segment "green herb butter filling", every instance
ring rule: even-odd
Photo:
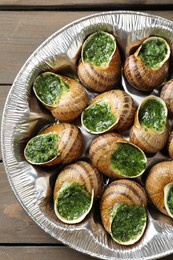
[[[163,104],[159,101],[155,99],[150,99],[144,103],[139,112],[139,120],[140,124],[145,126],[156,131],[161,131],[165,129],[167,117],[167,113],[165,108]]]
[[[116,117],[112,114],[111,107],[108,102],[105,102],[103,101],[91,106],[84,110],[83,115],[83,123],[84,125],[90,132],[97,133],[105,131],[115,124],[114,123],[117,121]]]
[[[37,77],[34,83],[34,91],[37,97],[44,103],[51,106],[54,106],[57,100],[60,99],[63,94],[69,90],[69,86],[57,75],[53,73],[47,72],[46,73],[42,73],[41,75]]]
[[[90,36],[84,45],[83,54],[83,59],[84,61],[97,66],[105,67],[109,62],[116,48],[116,42],[112,35],[109,34],[101,31],[99,31]]]
[[[116,148],[112,155],[111,160],[111,166],[114,170],[118,171],[121,175],[129,177],[135,177],[140,175],[145,169],[147,165],[147,161],[145,156],[143,152],[139,149],[133,145],[126,143],[117,143]]]
[[[119,204],[115,209],[113,213],[113,215],[111,227],[111,234],[114,239],[119,242],[127,243],[134,240],[138,240],[138,239],[143,232],[143,231],[145,227],[147,218],[145,209],[143,206],[139,206],[123,204]]]
[[[90,207],[92,198],[91,199],[91,194],[88,193],[85,188],[84,185],[77,183],[71,183],[71,184],[64,188],[59,194],[57,198],[56,203],[57,210],[60,216],[65,219],[70,221],[71,220],[75,220],[79,218],[87,212]]]
[[[49,161],[55,158],[60,154],[60,150],[57,149],[58,137],[58,135],[54,133],[50,133],[46,134],[41,134],[34,137],[27,143],[24,153],[27,160],[33,163],[44,163]]]
[[[167,198],[167,205],[171,214],[173,215],[173,184],[169,189],[169,190]]]
[[[168,52],[168,47],[164,40],[158,38],[154,38],[142,44],[142,48],[140,50],[139,55],[145,65],[153,69],[159,69],[162,65],[164,61],[167,56]]]

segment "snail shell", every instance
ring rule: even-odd
[[[130,55],[126,60],[124,66],[124,74],[129,83],[136,88],[143,91],[150,91],[157,87],[161,85],[167,76],[168,75],[169,65],[170,52],[170,48],[168,44],[163,38],[157,37],[150,37],[143,41],[143,42],[139,47],[134,54]],[[148,42],[153,40],[156,41],[164,42],[167,52],[165,55],[164,59],[160,62],[158,64],[159,66],[155,68],[152,68],[145,64],[143,60],[140,55],[141,51]],[[158,57],[160,56],[159,52],[156,56]],[[153,54],[152,52],[151,56],[151,58]],[[149,50],[148,53],[150,53]]]
[[[97,92],[101,92],[106,91],[114,87],[118,82],[120,78],[121,72],[121,60],[118,48],[114,36],[108,33],[102,31],[91,34],[82,45],[81,60],[78,66],[78,76],[80,80],[85,87],[93,90]],[[87,45],[91,42],[94,37],[97,39],[97,38],[101,36],[110,38],[113,42],[114,44],[114,48],[109,57],[108,61],[103,65],[99,65],[95,64],[91,61],[86,61],[84,58],[85,51]],[[98,59],[102,58],[102,56],[107,55],[107,42],[105,46],[104,42],[102,46],[97,46],[95,51],[94,52],[93,56],[98,54],[96,54],[97,50],[101,48],[100,55],[99,53]]]
[[[79,129],[74,125],[67,123],[64,123],[60,124],[55,124],[48,127],[35,137],[32,138],[27,144],[25,148],[24,153],[26,160],[32,164],[46,166],[50,166],[61,163],[66,164],[78,159],[81,155],[83,151],[83,138],[81,133]],[[42,156],[48,153],[52,153],[52,149],[55,150],[55,154],[52,156],[47,160],[38,161],[33,157],[38,154],[39,152]],[[50,137],[53,133],[53,138],[55,137],[54,142],[55,140],[55,144],[53,148],[51,143],[49,139],[45,144],[44,142],[44,138],[50,135]],[[29,150],[31,146],[32,149],[32,154],[34,149],[35,153],[32,155],[32,159],[30,158],[31,154],[28,150],[29,147]],[[37,138],[42,138],[39,143],[40,144],[36,145],[36,137],[38,141],[39,139]]]
[[[160,93],[160,97],[164,100],[167,106],[170,116],[173,116],[173,79],[172,79],[168,81],[163,87]]]
[[[33,87],[34,92],[36,96],[45,107],[50,110],[54,117],[62,122],[70,122],[79,116],[83,110],[84,110],[88,103],[88,96],[84,87],[80,83],[73,79],[68,77],[63,76],[50,72],[44,72],[36,78]]]
[[[167,122],[167,108],[165,103],[161,98],[151,95],[145,98],[144,98],[137,110],[135,117],[135,121],[134,124],[130,130],[130,141],[132,142],[142,149],[144,152],[149,153],[155,153],[159,151],[164,147],[166,143],[168,138],[169,130]],[[157,130],[153,128],[149,128],[148,126],[144,125],[140,122],[140,112],[143,107],[147,104],[148,101],[152,103],[153,101],[160,102],[161,105],[162,103],[162,111],[164,119],[163,120],[163,127],[161,130]],[[153,110],[152,109],[148,111],[150,112],[146,112],[146,117],[150,117],[152,119],[154,124]],[[145,119],[145,115],[144,113],[144,117]],[[160,122],[159,120],[158,123]]]
[[[94,134],[103,133],[110,130],[125,130],[131,126],[133,122],[136,110],[136,106],[131,96],[124,91],[120,90],[110,90],[106,92],[101,94],[100,94],[93,99],[90,104],[83,112],[81,116],[82,124],[86,131],[90,132]],[[87,128],[85,121],[89,118],[91,122],[91,126]],[[98,112],[93,108],[98,106],[102,107],[98,109]],[[91,114],[87,115],[87,114],[90,108]],[[104,104],[107,108],[102,108]],[[110,111],[111,116],[109,114],[108,116],[108,111]]]
[[[146,169],[147,159],[145,155],[142,150],[135,145],[116,134],[111,132],[101,135],[94,139],[90,146],[89,153],[90,158],[93,165],[100,171],[104,174],[109,177],[118,178],[134,178],[141,175]]]
[[[146,226],[146,219],[140,234],[134,239],[126,241],[122,241],[118,240],[114,237],[113,238],[112,230],[112,226],[114,211],[118,205],[125,204],[125,205],[142,206],[145,208],[147,205],[147,197],[145,191],[142,187],[142,186],[135,182],[131,180],[124,179],[122,180],[117,180],[108,185],[103,193],[101,200],[100,207],[102,223],[103,223],[104,227],[109,234],[111,234],[112,238],[117,242],[121,244],[129,245],[135,243],[142,235]],[[123,215],[122,218],[122,228],[124,225],[126,226],[125,222],[128,217],[126,214],[125,219]],[[134,222],[132,218],[129,222]]]
[[[62,221],[66,223],[78,223],[82,221],[86,216],[89,212],[93,204],[93,202],[94,198],[99,197],[101,194],[103,188],[103,184],[101,176],[97,169],[94,166],[87,162],[83,161],[79,161],[77,162],[69,165],[64,168],[59,174],[55,183],[54,192],[53,197],[54,195],[54,206],[55,212],[58,218]],[[57,209],[57,201],[58,197],[62,191],[64,189],[70,185],[73,184],[77,184],[83,185],[83,188],[89,195],[90,193],[91,197],[90,205],[86,211],[78,218],[70,219],[66,219],[60,215]],[[76,202],[77,206],[80,204],[80,197]]]
[[[168,152],[171,159],[173,159],[173,130],[170,134],[168,141]]]
[[[170,213],[167,201],[168,192],[172,185],[173,188],[173,162],[171,161],[165,161],[163,162],[158,163],[152,167],[147,176],[146,181],[146,191],[148,195],[152,202],[156,207],[159,210],[164,214],[171,216],[173,219],[173,211],[172,214]],[[173,204],[171,206],[173,209]]]

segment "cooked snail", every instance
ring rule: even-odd
[[[136,109],[136,106],[131,96],[124,91],[120,90],[110,90],[101,94],[100,94],[94,98],[86,109],[82,112],[81,119],[83,127],[89,132],[94,134],[98,134],[103,133],[107,131],[115,129],[118,130],[124,130],[131,126],[133,122]]]
[[[103,225],[106,230],[112,237],[116,242],[120,244],[127,245],[133,244],[139,240],[143,234],[146,226],[147,220],[146,205],[147,207],[147,197],[145,192],[143,188],[137,183],[131,180],[127,180],[117,180],[108,185],[104,192],[102,196],[100,205],[101,217]]]
[[[129,83],[136,88],[143,91],[150,91],[160,86],[163,82],[167,76],[169,68],[170,48],[167,42],[163,38],[159,37],[150,37],[143,41],[143,42],[136,51],[136,52],[128,57],[125,62],[124,69],[124,74]]]
[[[168,152],[171,159],[173,159],[173,130],[170,134],[168,141]]]
[[[63,123],[61,124],[55,124],[48,127],[37,135],[29,140],[25,147],[24,154],[26,160],[32,164],[36,165],[49,166],[61,163],[66,164],[78,159],[81,155],[83,151],[83,138],[81,133],[79,129],[74,125],[67,123]]]
[[[145,155],[142,150],[135,145],[114,133],[106,133],[94,139],[90,146],[89,153],[90,158],[93,165],[100,171],[104,174],[109,177],[118,178],[134,178],[141,175],[145,171],[147,164],[147,160]]]
[[[97,92],[102,92],[110,89],[114,87],[118,82],[120,77],[121,71],[121,61],[119,51],[117,45],[116,40],[112,34],[102,31],[98,31],[98,32],[91,34],[82,45],[81,60],[78,66],[78,76],[80,80],[84,86]]]
[[[160,97],[164,100],[166,104],[170,115],[172,116],[173,114],[173,79],[170,80],[165,84],[161,90],[160,95]]]
[[[146,190],[148,194],[148,195],[152,202],[156,207],[159,210],[163,213],[173,218],[173,162],[171,161],[166,161],[158,163],[152,167],[147,177],[146,182]]]
[[[93,204],[94,198],[99,197],[101,193],[102,189],[102,180],[101,176],[95,167],[88,163],[84,161],[79,161],[75,163],[67,166],[60,172],[57,178],[54,189],[54,208],[56,215],[62,222],[72,224],[81,222],[86,216],[90,211]]]
[[[84,110],[88,103],[88,96],[84,88],[80,83],[73,79],[68,77],[63,76],[50,72],[44,72],[36,78],[34,82],[33,89],[36,96],[45,107],[50,110],[54,117],[62,122],[70,122],[79,116],[83,110]]]
[[[141,148],[144,152],[149,153],[155,153],[161,150],[165,145],[167,141],[169,130],[168,131],[167,118],[167,112],[168,114],[167,108],[165,102],[160,98],[152,95],[143,99],[136,113],[134,125],[132,127],[130,131],[130,141],[132,142]]]

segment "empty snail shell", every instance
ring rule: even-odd
[[[170,48],[167,42],[163,38],[159,37],[150,37],[143,41],[143,42],[136,51],[136,52],[128,57],[125,62],[124,69],[124,74],[129,83],[136,88],[143,91],[150,91],[160,86],[168,75],[169,65],[170,52]]]
[[[94,198],[99,197],[102,191],[103,183],[102,185],[102,180],[101,176],[96,168],[89,163],[84,161],[80,161],[69,165],[64,168],[60,173],[57,178],[54,189],[54,208],[56,215],[62,222],[71,224],[80,222],[84,219],[91,209],[93,202]]]
[[[108,133],[101,135],[94,139],[90,146],[89,153],[90,158],[93,165],[100,171],[104,174],[109,177],[118,178],[134,178],[139,176],[145,171],[147,164],[147,160],[145,155],[142,150],[135,145],[128,141],[124,139],[115,133]]]
[[[84,86],[97,92],[101,92],[106,91],[114,87],[118,82],[120,77],[121,71],[121,61],[119,52],[116,41],[113,35],[109,33],[102,31],[98,31],[98,32],[91,34],[82,45],[81,60],[78,66],[78,76],[80,80]]]
[[[168,152],[171,159],[173,159],[173,130],[170,134],[170,135],[168,139]]]
[[[66,164],[78,159],[81,155],[83,151],[83,138],[81,133],[79,129],[74,125],[67,123],[63,123],[61,124],[55,124],[48,127],[37,135],[29,140],[25,148],[24,153],[26,160],[32,164],[36,165],[49,166],[61,163]]]
[[[172,116],[173,114],[173,79],[172,79],[167,82],[166,83],[162,88],[160,93],[160,97],[164,100],[166,104],[170,115]]]
[[[165,145],[167,141],[169,132],[167,121],[167,112],[168,114],[167,108],[165,103],[161,98],[151,95],[145,98],[144,98],[137,110],[134,124],[130,130],[130,141],[132,142],[141,148],[144,152],[149,153],[155,153],[161,150]]]
[[[44,72],[35,79],[33,87],[34,92],[36,96],[45,107],[50,110],[54,117],[62,122],[70,122],[79,116],[83,110],[84,110],[88,103],[88,96],[85,89],[80,83],[73,79],[68,77],[63,76],[50,72]]]
[[[139,240],[143,234],[146,226],[147,218],[146,210],[147,202],[147,197],[145,192],[141,185],[131,180],[127,180],[117,180],[108,185],[103,193],[101,200],[100,206],[101,216],[102,222],[106,230],[112,237],[117,243],[127,245],[133,244]]]
[[[162,213],[167,215],[173,218],[173,162],[171,161],[166,161],[158,163],[152,167],[147,176],[146,181],[146,191],[153,204],[155,205],[157,209],[161,211]]]
[[[113,129],[120,130],[124,130],[131,126],[133,122],[136,110],[136,106],[131,96],[124,91],[120,90],[110,90],[101,94],[100,94],[94,98],[86,109],[82,112],[81,119],[83,127],[89,132],[94,134],[98,134],[106,132]]]

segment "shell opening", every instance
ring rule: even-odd
[[[147,216],[146,211],[144,206],[139,206],[126,204],[122,203],[123,204],[118,204],[114,209],[112,214],[111,233],[112,238],[118,243],[120,244],[127,245],[133,244],[138,241],[141,237],[145,229],[147,220]]]
[[[172,219],[173,217],[173,182],[168,184],[164,187],[164,204],[168,214]]]
[[[133,178],[138,176],[142,174],[146,168],[147,164],[147,159],[144,153],[141,149],[134,145],[130,143],[124,142],[117,142],[115,148],[114,152],[112,153],[111,160],[111,168],[116,171],[121,175],[126,177]]]
[[[92,189],[91,194],[85,189],[84,185],[83,185],[79,183],[73,182],[71,183],[67,183],[61,187],[54,202],[54,208],[56,216],[63,222],[65,223],[72,224],[78,223],[82,221],[90,211],[93,204],[94,196],[94,189]]]
[[[106,67],[109,63],[116,49],[116,42],[114,36],[106,32],[102,31],[98,31],[98,32],[91,34],[84,43],[82,49],[82,58],[83,62],[87,62],[93,65],[101,67]]]

